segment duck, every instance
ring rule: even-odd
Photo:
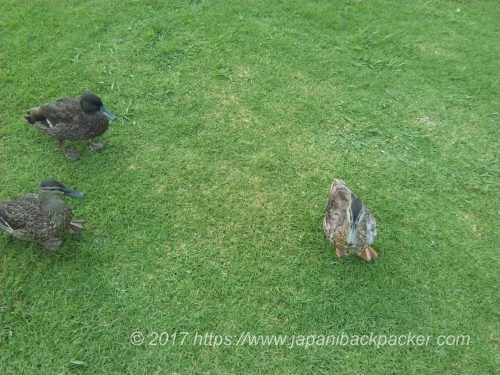
[[[378,257],[377,252],[371,247],[377,235],[376,222],[375,218],[370,211],[365,205],[352,191],[343,180],[338,179],[334,179],[331,185],[329,196],[326,207],[326,212],[323,223],[323,228],[327,238],[334,245],[336,256],[341,257],[346,255],[355,254],[359,256],[366,261],[369,262]]]
[[[25,117],[28,123],[57,140],[62,151],[65,156],[72,160],[77,160],[80,156],[79,152],[75,150],[66,150],[64,147],[64,141],[69,140],[86,140],[91,150],[95,151],[103,148],[105,144],[94,141],[94,138],[104,134],[108,128],[110,121],[114,121],[117,117],[104,106],[102,101],[95,93],[85,92],[78,98],[65,98],[30,109]]]
[[[76,234],[81,232],[84,226],[84,220],[73,219],[73,215],[72,210],[68,204],[59,198],[64,195],[77,199],[83,199],[85,195],[83,192],[72,190],[66,187],[60,182],[56,180],[45,180],[40,183],[38,193],[22,195],[7,201],[0,202],[0,229],[14,237],[23,240],[38,243],[48,250],[57,250],[62,243],[60,237],[67,228],[70,233]]]

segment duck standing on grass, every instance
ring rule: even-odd
[[[72,211],[68,204],[58,198],[61,195],[66,195],[78,199],[82,199],[85,193],[72,190],[67,188],[61,183],[55,180],[46,180],[40,183],[38,194],[28,194],[4,202],[0,202],[0,229],[19,239],[38,243],[48,250],[55,250],[62,244],[62,240],[58,237],[67,229],[72,233],[79,233],[83,229],[84,220],[72,220]]]
[[[59,145],[65,156],[73,160],[79,159],[79,152],[75,150],[64,150],[64,140],[79,140],[86,139],[91,150],[99,150],[104,146],[103,143],[97,143],[92,139],[105,133],[109,125],[109,121],[115,120],[116,116],[106,109],[98,96],[92,93],[85,93],[79,98],[67,98],[58,100],[29,110],[25,117],[28,122],[40,130],[48,134],[59,141]]]
[[[370,261],[378,256],[374,249],[371,247],[377,234],[375,218],[363,203],[346,185],[344,181],[335,179],[332,184],[326,210],[323,226],[326,235],[329,240],[336,247],[336,254],[338,257],[351,254],[356,254],[361,257],[366,261]]]

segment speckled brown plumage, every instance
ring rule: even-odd
[[[41,183],[38,194],[28,194],[14,198],[8,201],[0,202],[0,228],[14,237],[24,240],[38,243],[48,249],[56,249],[62,242],[59,238],[66,229],[73,233],[78,233],[83,227],[84,222],[81,220],[72,220],[73,214],[71,209],[68,204],[58,198],[58,196],[63,194],[77,198],[82,198],[84,194],[66,188],[60,182],[53,180],[48,180]]]
[[[102,148],[102,144],[92,142],[94,138],[105,133],[109,125],[109,121],[114,120],[116,117],[105,108],[100,98],[94,94],[90,93],[85,93],[79,98],[67,98],[58,100],[54,102],[30,109],[25,117],[28,122],[41,131],[58,140],[61,147],[65,155],[72,159],[77,159],[79,155],[75,150],[65,151],[63,143],[66,140],[88,140],[89,146],[94,150]]]
[[[336,256],[342,256],[352,254],[356,254],[368,261],[379,256],[371,247],[377,234],[375,218],[364,204],[355,195],[346,185],[344,181],[340,180],[334,180],[332,184],[323,223],[323,228],[328,239],[336,247]]]

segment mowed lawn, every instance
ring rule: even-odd
[[[1,0],[0,5],[0,201],[36,190],[40,180],[55,178],[86,193],[85,201],[66,200],[87,226],[81,236],[65,236],[62,248],[51,252],[0,233],[0,374],[493,374],[499,366],[499,138],[499,35],[500,3],[493,1],[294,1],[178,1],[25,1]],[[63,97],[78,96],[86,90],[99,94],[107,108],[119,117],[101,138],[107,144],[101,152],[91,152],[82,141],[69,143],[83,154],[75,163],[62,155],[55,141],[24,122],[26,109]],[[332,179],[343,178],[376,215],[379,233],[374,246],[380,256],[374,263],[366,263],[358,257],[337,258],[322,231],[322,219]]]

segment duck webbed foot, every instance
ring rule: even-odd
[[[361,252],[357,254],[366,261],[369,262],[374,259],[378,257],[378,255],[375,251],[371,246],[368,246]]]
[[[74,150],[65,150],[64,153],[65,156],[72,160],[76,160],[79,159],[80,155],[80,153],[78,151]]]
[[[96,151],[100,150],[104,147],[104,143],[100,142],[95,142],[91,139],[89,139],[88,142],[89,147],[92,151]]]
[[[46,249],[49,250],[57,250],[62,243],[62,240],[61,240],[57,238],[52,238],[54,239],[50,239],[40,244]]]
[[[83,220],[72,220],[68,226],[68,229],[71,234],[78,234],[83,230],[85,221]]]
[[[72,160],[76,160],[80,157],[80,153],[76,150],[66,150],[64,147],[64,143],[63,141],[59,141],[59,145],[62,151],[65,156]]]

